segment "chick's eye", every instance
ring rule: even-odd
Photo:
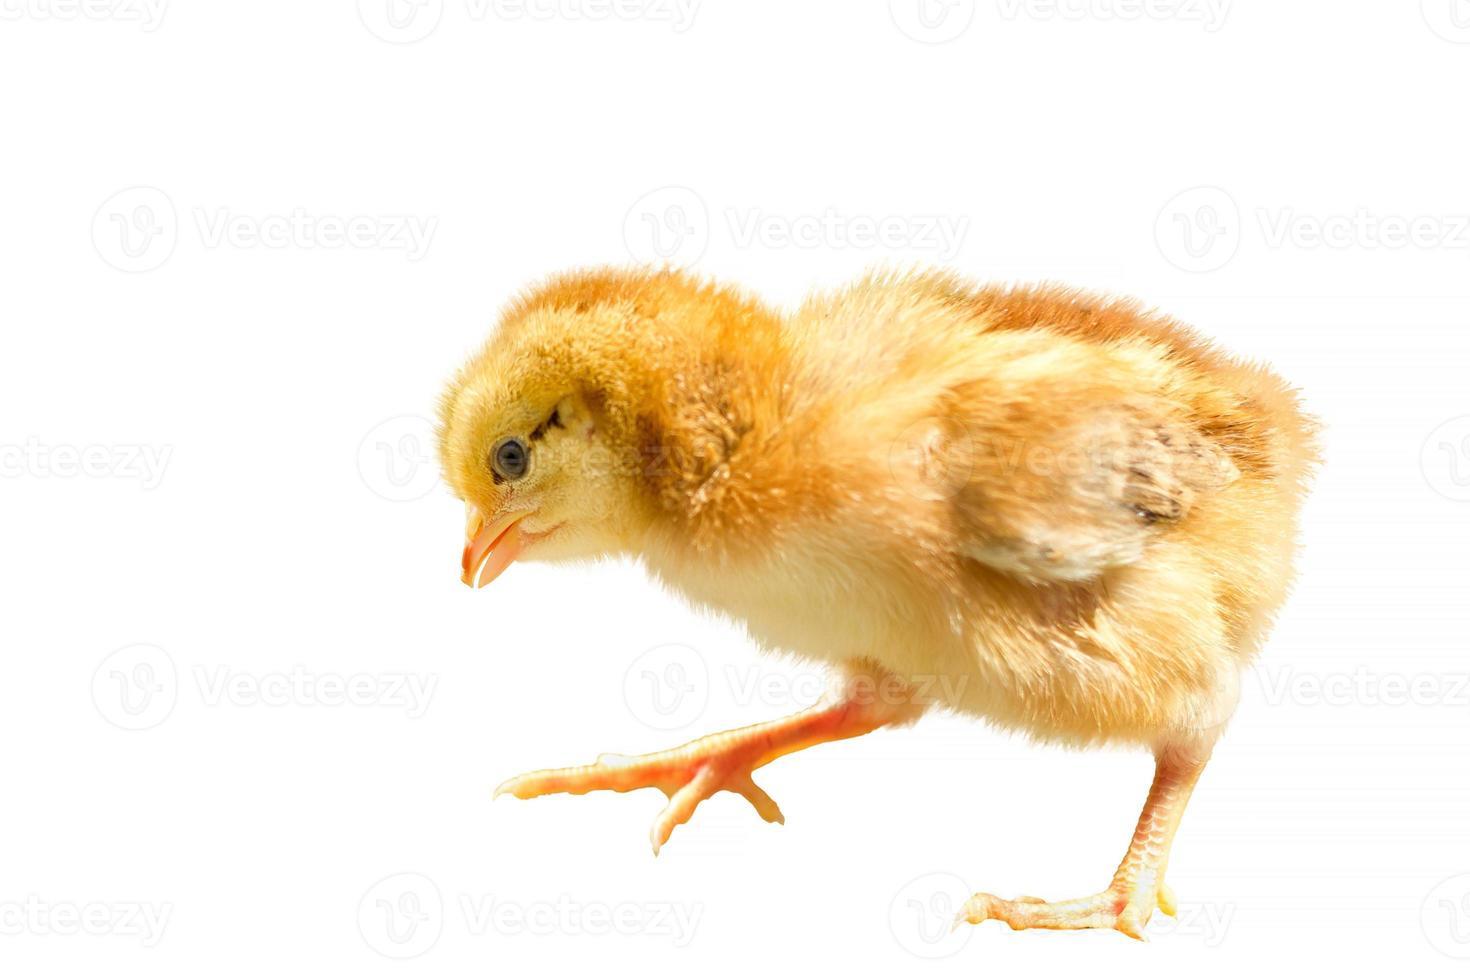
[[[497,475],[505,479],[514,480],[524,476],[528,468],[529,454],[526,444],[518,437],[510,437],[497,444],[492,455],[492,468]]]

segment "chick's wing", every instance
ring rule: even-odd
[[[1110,568],[1141,561],[1151,540],[1184,521],[1215,492],[1240,476],[1229,455],[1197,427],[1179,407],[1163,400],[1122,393],[1096,401],[1097,392],[1054,392],[1055,397],[1029,397],[1004,405],[987,404],[983,414],[966,414],[964,392],[960,392],[937,443],[953,486],[952,509],[957,548],[968,557],[1032,581],[1085,581]]]

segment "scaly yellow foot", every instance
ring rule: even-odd
[[[1145,940],[1144,930],[1156,909],[1170,915],[1177,913],[1173,891],[1161,882],[1155,890],[1116,882],[1108,889],[1089,897],[1052,903],[1032,896],[1023,896],[1009,901],[987,893],[978,893],[967,901],[955,922],[975,924],[989,920],[1003,921],[1014,930],[1033,928],[1060,929],[1110,928],[1136,939]]]
[[[652,827],[651,840],[656,855],[675,827],[688,821],[699,804],[720,791],[734,792],[747,799],[766,822],[784,823],[784,817],[774,800],[752,780],[754,756],[748,743],[728,737],[739,733],[724,733],[703,738],[671,750],[633,757],[603,754],[594,765],[535,771],[509,780],[496,789],[495,795],[508,794],[524,800],[552,793],[580,794],[597,790],[627,791],[642,788],[658,788],[670,801]]]
[[[887,724],[915,717],[923,710],[904,699],[874,697],[874,683],[864,676],[851,681],[845,697],[835,704],[810,709],[787,718],[707,736],[666,751],[630,757],[603,754],[594,765],[531,772],[504,782],[494,795],[508,794],[524,800],[552,793],[580,794],[601,789],[622,792],[640,788],[658,788],[670,801],[653,825],[651,837],[655,855],[669,838],[674,828],[688,821],[699,804],[721,790],[740,794],[769,822],[784,823],[784,817],[774,800],[752,780],[753,771],[784,755],[817,744],[861,735]]]
[[[1055,903],[1029,896],[1006,901],[988,893],[978,893],[968,900],[955,921],[976,924],[989,920],[1003,921],[1013,929],[1115,929],[1135,939],[1145,940],[1144,930],[1156,909],[1172,916],[1178,911],[1175,896],[1164,880],[1170,847],[1187,801],[1208,757],[1208,749],[1164,747],[1156,752],[1156,775],[1129,848],[1106,891],[1082,898]]]

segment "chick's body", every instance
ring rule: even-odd
[[[909,720],[932,701],[1045,739],[1080,744],[1115,740],[1149,745],[1163,761],[1185,759],[1184,798],[1233,706],[1239,669],[1256,650],[1289,582],[1297,509],[1315,454],[1312,425],[1289,388],[1269,371],[1228,357],[1173,320],[1061,288],[977,289],[945,275],[876,275],[783,316],[741,294],[670,272],[599,272],[557,279],[519,300],[488,347],[461,374],[446,397],[442,447],[450,480],[479,512],[528,509],[526,558],[628,552],[690,600],[740,620],[763,646],[897,679],[914,709],[873,718],[876,725]],[[543,484],[526,489],[486,471],[485,453],[519,411],[526,426],[559,405],[557,440],[536,439],[547,460]],[[970,916],[1040,926],[1121,925],[1106,918],[1116,887],[1096,907],[1004,909],[989,895]],[[1148,886],[1162,896],[1162,857]]]

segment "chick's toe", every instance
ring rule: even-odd
[[[913,711],[911,707],[845,699],[777,720],[706,736],[672,749],[640,756],[602,755],[594,765],[534,771],[505,781],[495,792],[525,799],[556,793],[582,794],[600,789],[621,792],[643,788],[657,788],[670,799],[652,827],[651,838],[655,855],[668,840],[675,828],[689,820],[700,803],[721,791],[736,793],[746,799],[766,822],[784,823],[784,816],[773,798],[753,781],[753,771],[791,752],[818,744],[863,735]]]

